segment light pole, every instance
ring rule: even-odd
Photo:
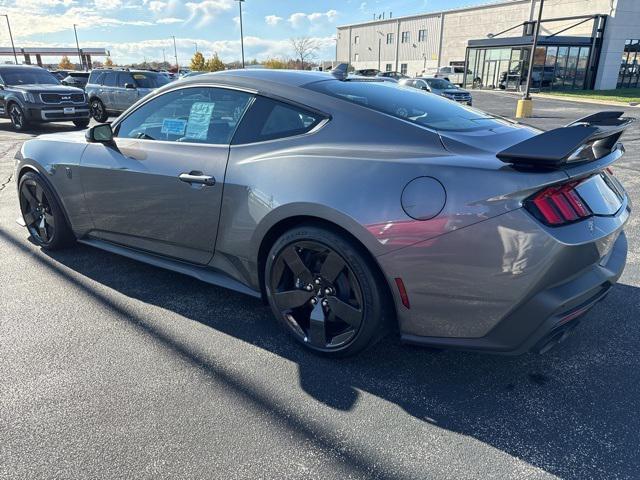
[[[14,43],[13,39],[10,25],[9,18],[7,14],[2,14],[4,15],[0,15],[1,16],[5,16],[7,23],[10,38],[13,52],[16,65],[18,65],[18,61]]]
[[[179,74],[179,67],[177,54],[176,39],[174,35],[172,35],[174,47],[174,52],[176,67],[176,74]]]
[[[85,66],[84,62],[79,45],[78,37],[77,35],[76,24],[73,24],[74,31],[77,48],[78,55],[82,69],[85,70]]]
[[[198,46],[197,42],[193,42],[195,47],[195,52],[193,53],[197,53],[198,51]]]
[[[378,42],[378,71],[381,71],[381,45],[382,37],[384,37],[384,35],[381,31],[377,31],[378,35],[379,35]]]
[[[166,57],[165,50],[163,47],[162,51],[163,55],[163,64],[166,64]]]
[[[531,77],[532,77],[535,54],[537,46],[543,9],[544,0],[540,0],[540,4],[539,8],[538,17],[533,34],[532,46],[529,61],[527,77],[525,91],[521,100],[518,101],[516,114],[516,118],[529,117],[532,113],[532,101],[530,95]]]
[[[243,31],[242,10],[242,3],[246,0],[235,0],[238,1],[239,7],[239,17],[241,44],[241,49],[242,67],[244,70],[245,66],[244,50],[243,39]]]

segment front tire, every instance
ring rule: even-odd
[[[51,189],[38,173],[28,172],[21,177],[18,188],[20,207],[23,219],[34,242],[46,250],[55,250],[67,247],[74,243],[75,237],[67,222],[61,207]]]
[[[97,122],[102,123],[106,122],[108,118],[108,114],[106,109],[103,103],[98,99],[93,99],[90,105],[90,109],[91,115]]]
[[[347,236],[321,226],[305,225],[288,230],[276,241],[269,252],[265,267],[264,278],[266,294],[273,313],[289,333],[306,348],[325,356],[342,357],[353,355],[373,345],[384,335],[389,317],[389,303],[376,270],[359,245]]]
[[[90,119],[86,119],[84,120],[74,120],[73,123],[77,128],[79,128],[83,129],[88,127],[90,122]]]
[[[8,110],[9,117],[11,121],[12,126],[15,131],[22,131],[26,130],[28,126],[28,122],[22,109],[17,103],[11,103]]]

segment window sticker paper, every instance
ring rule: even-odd
[[[186,128],[186,137],[190,139],[202,140],[206,141],[215,104],[214,102],[194,102],[191,108]]]

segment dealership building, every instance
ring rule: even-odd
[[[434,72],[437,67],[451,66],[457,71],[466,87],[520,89],[526,80],[540,0],[504,0],[493,3],[409,16],[380,18],[366,22],[341,26],[337,28],[336,61],[348,63],[356,69],[378,69],[384,71],[396,71],[412,76]],[[575,89],[609,89],[640,86],[640,0],[545,0],[538,42],[535,52],[531,80],[533,88],[544,90]]]

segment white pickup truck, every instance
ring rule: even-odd
[[[464,67],[460,66],[443,66],[436,69],[432,69],[430,73],[433,77],[438,78],[442,78],[447,80],[455,85],[462,86],[464,77]]]

